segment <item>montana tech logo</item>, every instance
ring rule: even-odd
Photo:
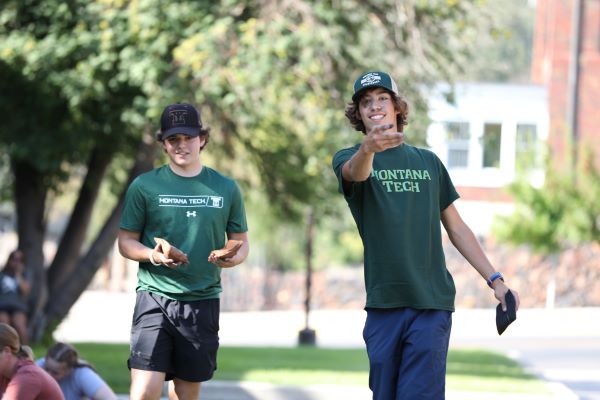
[[[158,205],[161,207],[172,207],[195,208],[223,208],[224,201],[222,196],[192,196],[170,195],[158,195]],[[194,216],[195,218],[195,211],[188,211],[187,217]]]

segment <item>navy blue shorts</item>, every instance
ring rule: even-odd
[[[145,291],[138,291],[132,324],[130,353],[128,361],[128,368],[161,372],[166,374],[165,380],[176,378],[191,382],[201,382],[211,379],[217,367],[217,359],[220,303],[218,299],[191,301],[176,301]]]
[[[409,308],[379,309],[369,308],[367,312],[367,317],[363,333],[370,364],[369,386],[373,392],[373,400],[437,400],[445,398],[445,382],[447,354],[452,321],[451,311],[438,310],[418,310]]]

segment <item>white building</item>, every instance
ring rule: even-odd
[[[543,86],[484,83],[457,83],[453,91],[449,85],[438,85],[429,100],[431,122],[427,134],[428,144],[445,164],[462,199],[456,203],[463,216],[478,234],[487,234],[494,216],[500,213],[508,213],[512,210],[511,199],[504,187],[516,180],[519,175],[525,176],[535,187],[543,184],[545,143],[548,137],[549,121],[546,90]]]

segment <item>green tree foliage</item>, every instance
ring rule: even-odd
[[[122,154],[132,159],[138,149],[142,152],[133,165],[132,174],[151,167],[152,150],[141,139],[143,133],[150,136],[165,98],[181,88],[170,89],[169,78],[173,72],[172,49],[185,28],[193,25],[193,15],[203,11],[195,1],[184,7],[158,7],[156,2],[86,1],[30,1],[6,1],[0,12],[0,78],[2,93],[0,102],[9,117],[0,122],[0,140],[10,161],[20,246],[25,252],[35,280],[31,302],[34,337],[63,317],[93,276],[114,241],[120,207],[120,201],[107,217],[92,243],[83,243],[101,185],[114,158]],[[53,259],[46,271],[42,249],[45,236],[48,201],[72,175],[80,174],[82,167],[85,172],[74,207]]]
[[[389,70],[396,78],[413,109],[409,134],[415,143],[424,138],[426,118],[422,89],[439,80],[450,81],[470,59],[469,50],[488,17],[481,0],[462,1],[442,0],[317,0],[189,1],[167,2],[156,0],[6,0],[0,8],[0,105],[6,116],[0,123],[1,159],[11,172],[12,198],[17,210],[19,245],[27,254],[28,268],[35,270],[34,322],[43,328],[62,318],[91,279],[114,239],[126,178],[110,173],[132,166],[129,178],[152,165],[153,148],[150,144],[163,105],[176,101],[194,101],[213,130],[206,161],[240,179],[250,200],[268,205],[264,210],[274,218],[258,218],[262,222],[298,224],[313,206],[319,223],[343,207],[329,163],[335,150],[359,141],[362,134],[351,131],[342,113],[355,77],[366,70]],[[43,245],[50,202],[75,175],[82,180],[69,221],[48,269],[44,264]],[[116,204],[89,242],[85,241],[102,182],[113,181]],[[274,243],[278,231],[265,229],[266,242]]]
[[[461,79],[476,81],[515,82],[530,82],[531,57],[533,44],[533,32],[535,20],[535,8],[529,0],[506,0],[504,1],[488,1],[484,6],[488,12],[494,16],[494,23],[489,30],[482,30],[474,42],[474,48],[475,56],[467,66]]]
[[[207,120],[215,126],[214,140],[221,146],[211,155],[220,168],[245,181],[248,187],[262,189],[252,197],[270,207],[255,207],[254,211],[262,210],[275,216],[274,224],[266,224],[271,218],[263,214],[260,219],[267,236],[258,236],[266,243],[273,243],[272,236],[285,237],[295,230],[297,238],[304,230],[298,223],[306,214],[307,203],[314,207],[320,226],[330,230],[326,215],[348,213],[340,195],[336,195],[337,183],[331,171],[331,158],[337,149],[360,141],[362,134],[351,129],[343,114],[355,77],[366,70],[391,70],[411,105],[411,116],[407,134],[411,143],[424,144],[427,121],[422,88],[439,80],[449,81],[464,66],[480,23],[489,19],[476,2],[368,1],[343,0],[330,2],[314,1],[281,2],[275,1],[260,2],[261,6],[236,2],[237,6],[223,9],[224,14],[207,16],[207,29],[181,42],[174,54],[183,74],[196,90],[196,101],[205,106]],[[300,259],[297,246],[289,241],[278,241],[279,249],[266,248],[281,253],[268,258],[277,266],[290,267]],[[236,156],[237,163],[230,163],[232,154]],[[323,258],[319,253],[322,249],[316,249],[316,258]]]
[[[544,185],[537,189],[522,180],[509,187],[515,199],[516,205],[514,213],[506,217],[499,217],[494,226],[494,232],[500,239],[517,245],[528,244],[536,251],[547,256],[557,253],[569,246],[575,246],[585,243],[600,241],[600,201],[600,172],[594,162],[594,156],[590,153],[582,155],[576,168],[564,170],[548,165]]]
[[[265,189],[268,200],[288,218],[302,217],[304,204],[326,204],[335,184],[330,168],[331,155],[341,144],[356,142],[361,138],[346,127],[343,112],[354,78],[366,69],[391,70],[413,106],[416,125],[410,132],[422,141],[424,137],[424,105],[419,86],[452,77],[466,53],[466,46],[457,38],[463,34],[472,35],[477,2],[367,1],[344,0],[331,2],[297,1],[230,2],[232,6],[220,8],[222,15],[206,15],[204,24],[207,28],[183,40],[174,53],[182,75],[189,80],[196,91],[197,102],[206,105],[210,111],[208,119],[215,124],[220,135],[217,139],[226,153],[219,159],[227,161],[232,153],[244,160],[243,169],[235,172]]]

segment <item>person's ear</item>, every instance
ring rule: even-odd
[[[400,105],[395,101],[394,102],[394,110],[396,115],[400,114],[402,110],[401,109]]]

